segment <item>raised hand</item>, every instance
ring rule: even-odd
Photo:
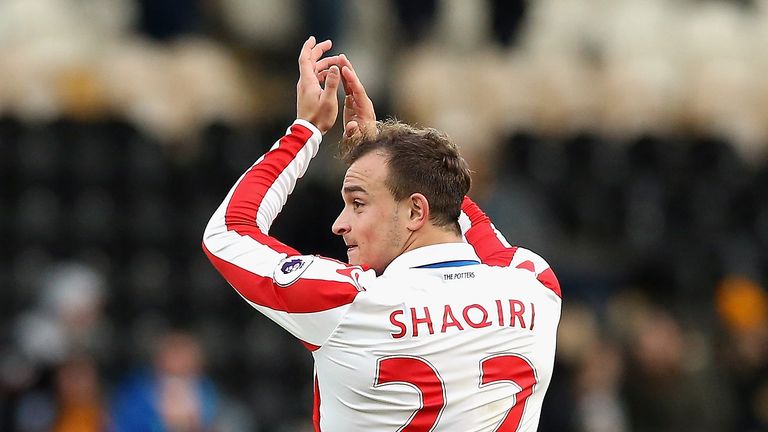
[[[376,129],[376,116],[374,106],[365,89],[355,72],[350,61],[343,53],[337,56],[328,57],[317,62],[317,69],[318,78],[321,82],[330,78],[330,68],[334,65],[341,67],[341,77],[345,93],[345,97],[343,113],[344,131],[344,139],[357,138],[363,134],[374,133]]]
[[[297,85],[297,118],[309,121],[314,125],[324,134],[334,125],[338,114],[338,100],[336,95],[340,80],[340,71],[338,65],[329,65],[324,78],[324,89],[321,85],[317,72],[319,62],[323,54],[331,48],[332,42],[328,40],[317,44],[313,35],[303,45],[298,59],[300,76]]]
[[[364,87],[353,69],[351,64],[344,54],[342,54],[341,73],[342,81],[345,93],[345,97],[343,114],[344,128],[344,138],[355,138],[359,135],[373,133],[376,131],[376,116],[373,103],[367,94]]]

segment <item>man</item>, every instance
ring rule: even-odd
[[[561,302],[558,282],[545,260],[526,250],[509,246],[482,212],[466,195],[470,185],[469,170],[453,144],[441,133],[393,122],[377,123],[370,99],[345,56],[321,58],[332,44],[308,38],[299,55],[300,78],[297,87],[297,118],[286,134],[240,178],[207,225],[203,247],[216,268],[247,302],[300,339],[315,359],[315,431],[533,431],[537,427],[542,401],[551,377]],[[344,110],[347,170],[342,187],[343,209],[331,229],[347,243],[349,264],[318,256],[302,255],[266,233],[318,149],[322,135],[334,124],[338,111],[336,92],[341,81],[347,93]]]

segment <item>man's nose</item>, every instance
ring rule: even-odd
[[[349,232],[350,230],[349,224],[344,221],[343,216],[343,212],[339,214],[339,215],[334,222],[332,226],[332,232],[337,235],[343,235]]]

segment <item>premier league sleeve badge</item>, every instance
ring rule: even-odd
[[[282,259],[275,269],[273,279],[278,286],[285,287],[289,286],[298,280],[300,276],[304,273],[314,260],[314,256],[308,255],[304,255],[300,256],[293,256]]]

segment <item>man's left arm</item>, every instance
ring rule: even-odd
[[[534,273],[538,281],[562,298],[559,282],[555,274],[547,262],[537,254],[527,249],[511,245],[492,223],[490,219],[480,208],[477,204],[468,197],[465,197],[462,203],[462,209],[459,221],[463,235],[468,243],[472,245],[482,262],[492,266],[512,267],[525,269]]]

